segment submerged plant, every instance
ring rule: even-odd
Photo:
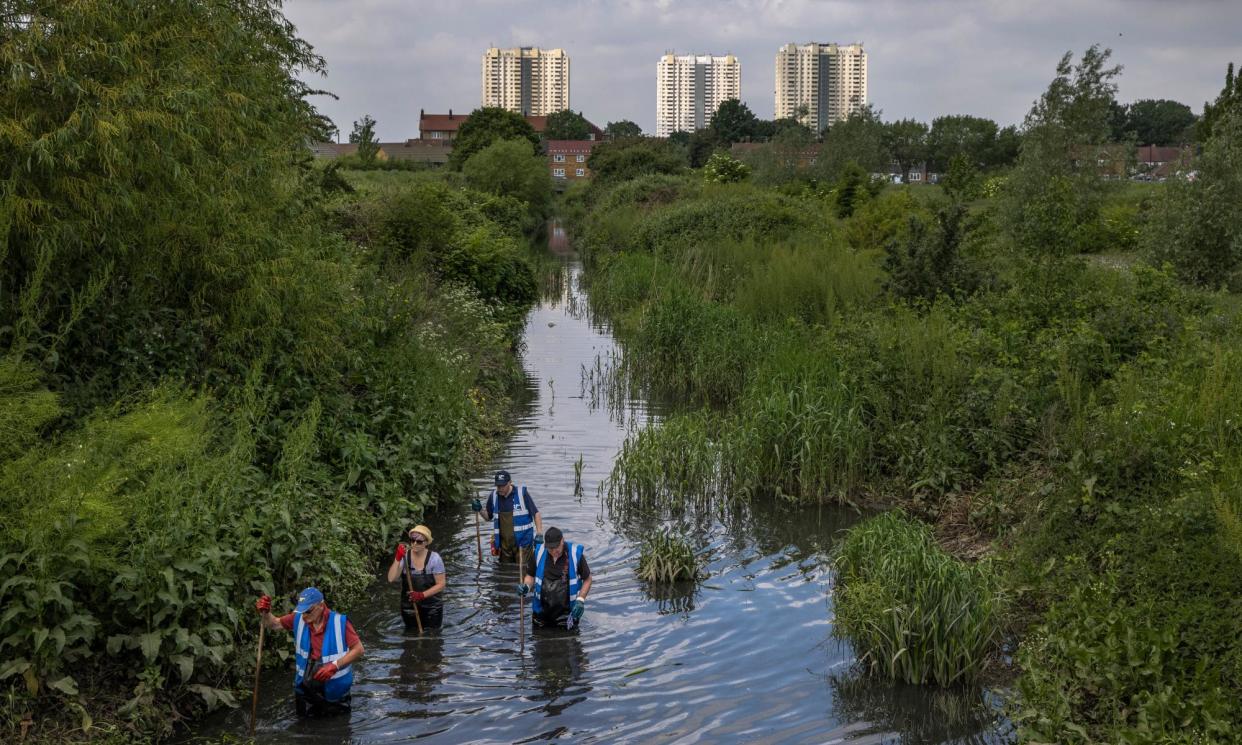
[[[574,496],[582,496],[583,492],[582,485],[582,475],[584,464],[583,454],[582,456],[581,452],[574,464]]]
[[[834,557],[838,575],[834,632],[852,642],[860,660],[872,673],[911,684],[933,683],[945,686],[976,679],[999,642],[1002,599],[997,576],[989,563],[968,564],[952,557],[935,544],[928,527],[897,510],[872,518],[850,530]]]
[[[671,582],[698,579],[699,573],[698,560],[692,547],[684,540],[674,535],[668,529],[654,534],[643,541],[637,571],[639,578],[649,582]]]

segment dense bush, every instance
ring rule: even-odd
[[[1159,203],[1143,243],[1155,261],[1171,263],[1181,277],[1198,284],[1215,288],[1224,285],[1234,292],[1242,291],[1242,277],[1236,274],[1242,267],[1242,186],[1242,106],[1219,119],[1213,130],[1215,134],[1205,146],[1203,154],[1197,161],[1197,173],[1193,179],[1179,178],[1170,183],[1164,198]]]
[[[345,606],[371,580],[374,558],[400,525],[460,492],[462,475],[497,427],[511,375],[514,322],[533,297],[533,273],[524,258],[520,219],[528,204],[472,191],[441,175],[372,171],[345,187],[310,165],[304,144],[324,136],[299,74],[323,69],[273,3],[137,1],[117,4],[17,2],[0,15],[0,56],[24,71],[0,93],[0,463],[0,733],[16,741],[28,712],[35,720],[33,735],[48,741],[91,736],[90,721],[107,720],[120,737],[166,736],[180,719],[229,702],[253,634],[253,596],[264,591],[281,597],[314,582]]]

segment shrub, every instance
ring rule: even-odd
[[[1003,604],[998,578],[989,563],[966,564],[949,556],[935,544],[928,528],[899,512],[889,512],[852,527],[834,554],[837,577],[834,633],[851,640],[862,664],[873,673],[899,681],[916,684],[931,683],[947,686],[976,679],[998,647]]]
[[[733,183],[745,180],[749,176],[750,170],[749,166],[733,158],[727,153],[721,151],[713,154],[703,168],[703,175],[705,180],[710,183]]]

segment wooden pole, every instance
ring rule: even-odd
[[[520,624],[519,628],[520,642],[520,654],[524,656],[525,626],[525,622],[524,605],[525,595],[520,595]],[[519,546],[519,581],[524,584],[524,549]]]
[[[262,618],[260,620],[260,630],[258,640],[256,663],[253,682],[252,707],[249,729],[249,734],[252,739],[254,737],[257,717],[257,706],[259,695],[259,689],[261,665],[265,628],[265,624]]]
[[[412,562],[411,555],[413,550],[412,545],[403,559],[409,591],[413,591],[413,586],[411,566]],[[423,634],[423,629],[418,603],[411,600],[419,634]]]
[[[479,513],[475,511],[476,535],[476,540],[478,552],[478,564],[481,566],[483,558],[481,547],[481,537]]]

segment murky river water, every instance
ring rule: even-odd
[[[979,690],[952,695],[858,680],[850,649],[832,638],[832,585],[827,555],[838,533],[858,518],[852,511],[830,507],[800,509],[762,504],[704,523],[694,541],[705,549],[707,578],[696,586],[655,594],[634,576],[641,526],[616,524],[596,494],[629,430],[659,419],[659,408],[629,397],[602,406],[587,393],[583,375],[618,352],[608,331],[586,318],[576,263],[566,262],[560,294],[552,293],[529,316],[526,333],[527,396],[512,439],[496,462],[529,488],[548,526],[562,527],[568,539],[585,545],[594,581],[581,631],[529,634],[520,653],[516,567],[477,559],[475,524],[467,504],[438,515],[429,522],[448,570],[444,628],[438,633],[407,633],[399,620],[397,586],[377,583],[370,603],[340,610],[349,613],[368,652],[356,669],[352,714],[348,719],[299,721],[293,713],[290,671],[265,670],[257,734],[262,743],[515,743],[544,741],[670,743],[995,743],[1009,741],[989,695]],[[249,705],[204,723],[198,735],[245,734]],[[582,495],[575,496],[575,461],[581,458]],[[478,474],[478,489],[486,490],[491,470]],[[269,644],[289,644],[287,635],[275,634]]]

